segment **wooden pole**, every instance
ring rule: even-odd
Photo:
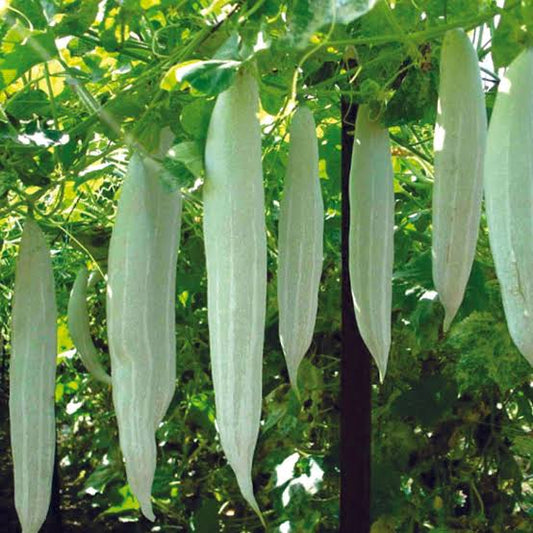
[[[357,110],[357,105],[343,99],[341,103],[342,123],[342,178],[341,182],[342,206],[342,339],[341,366],[341,444],[340,448],[341,484],[340,513],[340,533],[370,533],[370,472],[371,448],[371,358],[357,328],[350,287],[348,259],[348,246],[350,213],[349,200],[349,174],[353,141],[353,134]]]

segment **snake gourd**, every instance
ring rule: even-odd
[[[480,219],[483,188],[483,168],[487,131],[487,122],[484,96],[478,58],[470,39],[461,28],[447,31],[444,37],[441,54],[438,111],[434,140],[435,170],[432,205],[432,267],[434,284],[445,310],[444,331],[448,329],[462,302],[474,259]]]
[[[169,189],[161,178],[163,170],[159,163],[150,158],[134,153],[131,158],[119,201],[116,219],[110,242],[107,291],[107,321],[112,373],[113,397],[119,430],[120,447],[123,453],[128,481],[133,492],[139,501],[143,514],[152,521],[154,517],[150,499],[156,463],[155,431],[166,411],[174,394],[176,365],[175,326],[175,297],[176,267],[181,210],[181,195],[179,191]]]
[[[500,286],[506,319],[510,334],[515,344],[527,360],[533,365],[533,171],[533,47],[521,53],[511,64],[500,82],[489,126],[485,164],[484,185],[485,201],[490,245]]]
[[[49,247],[41,230],[34,220],[29,219],[25,222],[16,264],[12,324],[9,403],[11,447],[13,456],[15,504],[23,533],[37,533],[45,520],[50,501],[55,449],[55,423],[54,400],[57,347],[57,338],[55,288]]]
[[[215,395],[216,417],[221,443],[227,459],[235,473],[242,494],[256,512],[260,514],[254,495],[251,474],[253,456],[259,430],[261,412],[263,348],[266,305],[266,238],[261,153],[261,132],[258,117],[258,91],[256,82],[251,74],[242,71],[237,73],[234,84],[218,96],[210,121],[205,151],[204,218],[203,222],[207,269],[208,293],[208,314],[211,366]]]
[[[383,381],[386,371],[391,342],[392,273],[393,265],[394,202],[393,173],[388,131],[370,118],[369,109],[365,104],[358,108],[349,180],[350,219],[349,240],[349,268],[351,287],[356,319],[361,336],[378,366],[381,381]]]
[[[278,286],[279,332],[291,383],[297,390],[297,375],[298,367],[311,343],[317,314],[319,285],[322,271],[323,251],[324,210],[319,175],[319,156],[315,124],[312,112],[306,107],[300,107],[294,115],[290,128],[290,138],[289,155],[279,216],[278,265]]]

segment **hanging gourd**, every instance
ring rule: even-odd
[[[120,445],[124,458],[128,482],[139,502],[144,515],[151,520],[155,519],[150,500],[151,490],[156,464],[155,431],[166,411],[174,393],[176,365],[175,326],[175,285],[181,209],[181,193],[170,189],[161,178],[164,169],[154,160],[135,153],[131,158],[118,206],[116,219],[111,238],[109,253],[107,293],[107,321],[112,373],[113,397],[119,430]]]
[[[204,187],[204,233],[207,269],[208,293],[208,316],[211,364],[216,406],[216,418],[222,447],[228,461],[235,473],[242,494],[256,512],[260,514],[254,495],[251,474],[253,457],[259,430],[261,412],[263,348],[266,304],[266,239],[261,154],[261,132],[258,117],[258,91],[256,81],[250,73],[241,70],[230,88],[218,96],[210,121],[205,152],[206,177]]]
[[[111,378],[98,359],[98,351],[92,340],[90,332],[90,324],[89,315],[87,307],[87,289],[89,274],[85,266],[79,270],[70,295],[67,314],[69,331],[74,345],[85,367],[94,378],[106,384],[111,384]]]
[[[24,226],[16,265],[12,323],[9,406],[11,446],[13,458],[15,505],[23,533],[37,533],[45,520],[49,508],[55,453],[55,417],[54,408],[57,344],[55,288],[49,247],[41,230],[34,220],[27,219]]]
[[[319,174],[319,158],[315,124],[311,111],[306,107],[301,107],[296,112],[291,122],[289,154],[279,217],[278,268],[279,333],[292,386],[297,390],[297,373],[299,365],[311,343],[315,325],[318,303],[318,293],[322,268],[324,213]]]
[[[489,126],[485,164],[485,199],[490,245],[500,286],[505,314],[510,334],[515,344],[527,360],[533,365],[533,153],[533,47],[521,53],[512,63],[500,82],[496,99]]]
[[[381,382],[385,376],[391,340],[392,271],[393,267],[394,199],[392,164],[388,131],[370,117],[369,108],[363,104],[358,110],[356,123],[349,181],[350,219],[349,242],[349,267],[351,287],[356,318],[361,336],[378,366]]]
[[[445,309],[444,330],[448,329],[461,304],[470,274],[475,253],[480,219],[483,184],[483,167],[487,129],[486,111],[478,58],[470,39],[461,28],[447,31],[444,37],[441,54],[438,111],[434,140],[435,164],[432,223],[433,227],[432,254],[433,280],[441,302]]]

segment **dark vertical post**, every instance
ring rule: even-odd
[[[357,329],[352,299],[349,275],[348,246],[350,211],[349,200],[349,174],[353,141],[353,133],[357,110],[357,105],[343,99],[341,103],[342,125],[342,179],[341,183],[342,203],[342,343],[341,364],[341,462],[340,533],[370,533],[370,486],[371,436],[371,357]]]

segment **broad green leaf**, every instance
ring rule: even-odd
[[[373,8],[377,0],[303,0],[295,2],[293,11],[289,15],[291,40],[299,47],[303,47],[308,44],[311,37],[318,31],[328,24],[335,23],[347,24],[362,16]]]
[[[432,124],[435,122],[438,93],[438,72],[435,68],[427,72],[417,68],[410,69],[392,98],[388,103],[385,114],[384,121],[387,126],[392,126],[416,122]]]
[[[136,499],[131,492],[131,490],[128,485],[124,485],[119,491],[119,493],[122,498],[121,504],[112,506],[102,513],[103,515],[118,514],[122,513],[129,510],[136,510],[140,508],[138,501]]]
[[[199,92],[208,95],[216,95],[225,90],[230,86],[241,63],[233,60],[218,60],[214,59],[205,61],[199,60],[190,60],[171,67],[161,82],[161,88],[168,91],[179,89],[184,89],[190,86]]]
[[[0,60],[0,90],[6,87],[35,65],[49,61],[57,56],[57,49],[55,43],[53,34],[50,32],[42,32],[35,31],[28,33],[21,45],[16,43],[12,51],[4,55]]]
[[[222,60],[235,60],[235,61],[239,59],[239,47],[240,41],[238,32],[233,32],[230,36],[220,47],[217,51],[213,57],[213,59]]]
[[[45,15],[43,7],[44,3],[40,0],[12,0],[9,2],[5,2],[13,8],[22,13],[30,21],[33,28],[41,30],[48,28],[48,22]],[[52,3],[48,2],[47,5],[48,9],[52,7]]]
[[[80,35],[89,28],[94,21],[98,12],[99,0],[83,0],[75,12],[67,14],[54,29],[56,36],[60,37],[70,35]]]
[[[493,36],[492,47],[491,51],[494,63],[496,68],[505,67],[509,65],[512,61],[523,49],[533,45],[533,3],[524,2],[521,6],[515,9],[504,12]],[[511,3],[507,0],[506,5]]]
[[[34,115],[45,116],[49,116],[50,110],[50,105],[47,94],[43,91],[38,89],[36,90],[30,89],[16,94],[8,101],[8,103],[5,108],[5,111],[14,117],[20,120],[30,120]]]
[[[180,162],[195,176],[199,176],[203,174],[204,170],[202,146],[197,142],[183,142],[174,146],[168,151],[168,157],[174,161]]]
[[[187,134],[191,135],[194,139],[205,139],[207,136],[207,132],[214,101],[207,101],[203,99],[197,99],[184,107],[181,113],[180,118],[181,125]]]

